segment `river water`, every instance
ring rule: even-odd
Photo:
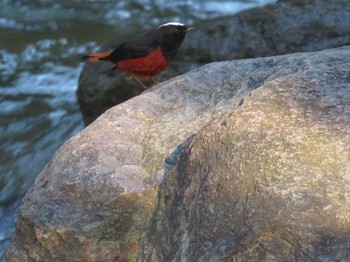
[[[274,0],[218,1],[213,0],[191,1],[174,1],[148,0],[121,1],[37,0],[0,0],[0,262],[14,230],[14,217],[22,197],[33,182],[35,178],[55,152],[65,141],[83,128],[83,124],[75,94],[79,75],[83,65],[78,62],[79,54],[97,51],[100,45],[118,35],[134,33],[168,21],[177,21],[189,24],[205,19],[235,13],[243,9],[274,2]]]

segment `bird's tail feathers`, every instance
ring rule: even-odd
[[[96,53],[92,54],[84,55],[81,56],[81,60],[85,60],[93,62],[97,62],[101,60],[101,59],[106,57],[112,53],[112,51],[105,51],[107,52]]]

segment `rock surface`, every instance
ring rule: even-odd
[[[350,74],[348,70],[349,58],[342,59],[340,53],[346,56],[350,48],[307,55],[286,56],[269,60],[272,67],[284,65],[285,69],[271,75],[260,87],[245,98],[241,106],[216,119],[198,133],[184,150],[178,163],[160,186],[158,204],[142,255],[144,261],[350,261]]]
[[[264,7],[245,10],[232,16],[220,17],[211,21],[204,21],[199,26],[199,30],[195,31],[189,36],[182,49],[181,57],[185,57],[187,61],[196,61],[206,63],[212,61],[248,58],[257,57],[262,57],[299,52],[307,52],[342,46],[350,44],[350,29],[348,25],[350,24],[350,2],[346,0],[337,0],[333,1],[321,0],[282,0],[275,4],[271,4]]]
[[[350,102],[350,47],[324,51],[247,60],[213,63],[161,84],[142,94],[107,111],[96,121],[62,146],[40,175],[24,199],[17,218],[16,230],[11,247],[6,254],[5,261],[162,261],[350,261]]]
[[[179,52],[178,59],[182,63],[176,63],[168,69],[157,79],[164,80],[209,62],[245,58],[262,57],[297,52],[307,52],[321,50],[327,48],[337,47],[350,44],[350,0],[336,0],[332,1],[322,0],[289,0],[287,1],[280,1],[276,4],[244,11],[232,16],[222,17],[199,23],[193,26],[199,29],[188,34]],[[111,64],[87,64],[81,74],[77,95],[85,124],[88,125],[107,109],[128,99],[142,92],[139,85],[119,71],[111,72]]]

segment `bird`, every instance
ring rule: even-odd
[[[145,89],[147,88],[142,82],[153,80],[154,77],[166,69],[175,59],[179,49],[186,36],[186,33],[194,29],[194,28],[178,22],[168,22],[144,33],[138,35],[118,45],[115,49],[81,56],[81,59],[93,62],[106,61],[113,63],[114,65],[113,69],[118,69],[125,72],[134,79]]]

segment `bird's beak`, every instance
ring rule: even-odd
[[[194,30],[195,28],[192,27],[189,27],[184,31],[187,32]]]

